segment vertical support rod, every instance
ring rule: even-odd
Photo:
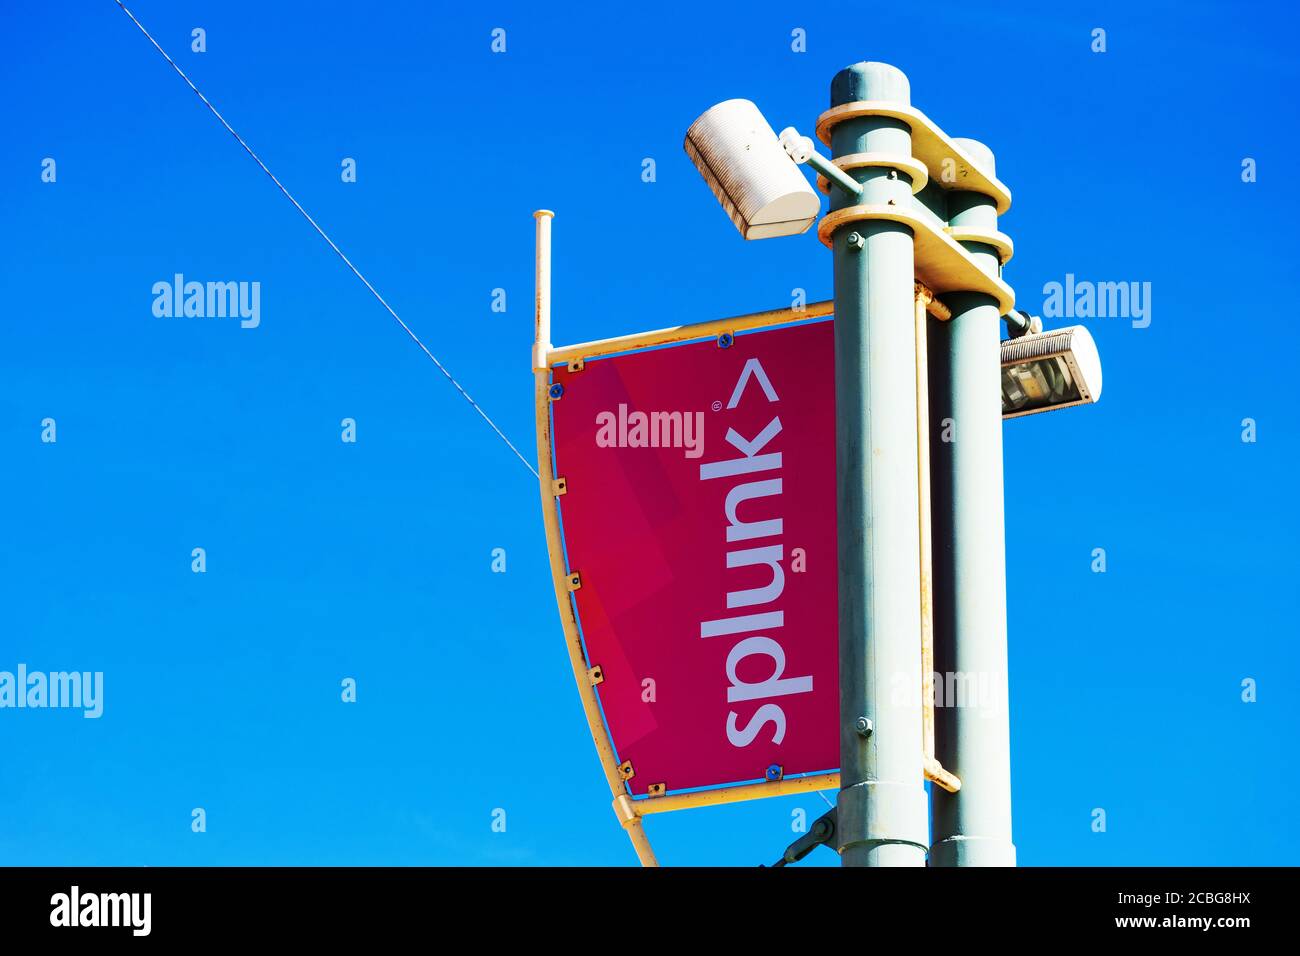
[[[535,248],[535,338],[532,362],[534,370],[546,369],[549,363],[547,357],[551,347],[551,222],[554,216],[552,211],[543,209],[533,212],[536,223]]]
[[[923,753],[928,766],[935,758],[933,619],[933,578],[929,444],[928,360],[927,301],[929,294],[918,285],[915,292],[914,321],[916,340],[916,361],[917,377],[916,390],[918,453],[918,510],[920,526],[920,603],[921,625],[922,733]]]
[[[835,337],[841,770],[836,843],[844,866],[923,866],[929,839],[923,776],[921,706],[915,683],[920,668],[919,549],[914,292],[914,239],[911,229],[891,221],[847,222],[832,235],[835,299]],[[911,128],[889,117],[871,116],[843,120],[831,130],[833,156],[868,152],[911,156]],[[862,100],[882,100],[910,104],[908,78],[893,66],[860,62],[838,73],[831,83],[831,106]],[[860,199],[832,189],[832,210],[859,202],[906,205],[912,203],[909,177],[900,169],[866,166],[852,172],[863,188]],[[862,716],[873,723],[865,736],[855,726]]]
[[[953,315],[949,322],[931,322],[930,393],[932,414],[939,425],[931,443],[933,532],[934,536],[935,665],[943,680],[942,706],[937,710],[937,754],[942,765],[962,780],[958,793],[933,790],[934,841],[929,857],[933,866],[1015,866],[1011,821],[1003,471],[1000,371],[1000,318],[997,303],[985,294],[961,292],[942,297]],[[993,199],[974,193],[954,190],[947,195],[950,225],[989,230],[996,229],[997,215]],[[984,270],[996,275],[1000,266],[995,248],[978,242],[962,243]],[[988,173],[994,173],[994,158],[987,146],[971,140],[956,140]]]

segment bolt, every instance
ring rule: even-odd
[[[717,338],[717,343],[720,348],[725,349],[730,348],[734,340],[731,333],[723,333]]]
[[[549,390],[549,394],[552,399],[559,399],[564,393],[564,385],[558,382],[551,385]]]
[[[865,240],[857,231],[850,233],[847,239],[848,248],[854,251],[861,251],[865,246]]]
[[[858,734],[864,738],[868,737],[873,733],[874,727],[872,720],[864,716],[856,719],[855,724],[855,728]]]

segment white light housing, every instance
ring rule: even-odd
[[[742,98],[721,102],[701,115],[689,128],[683,147],[745,240],[798,234],[809,230],[820,210],[820,198],[788,154],[755,104]]]
[[[1003,418],[1007,419],[1098,401],[1102,388],[1102,373],[1099,355],[1093,338],[1085,327],[1073,326],[1062,329],[1029,334],[1002,342],[1001,349]]]

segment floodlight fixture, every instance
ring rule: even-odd
[[[1068,407],[1097,402],[1102,390],[1102,369],[1096,345],[1089,331],[1084,326],[1072,326],[1067,328],[1028,334],[1001,342],[1002,407],[1004,420]]]
[[[810,228],[820,211],[821,199],[791,159],[757,106],[747,99],[731,99],[715,105],[700,116],[688,129],[683,147],[744,239],[759,239],[803,233]]]

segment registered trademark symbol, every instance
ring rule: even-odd
[[[723,406],[721,401],[716,401],[712,402],[711,408],[715,413],[721,410]]]

